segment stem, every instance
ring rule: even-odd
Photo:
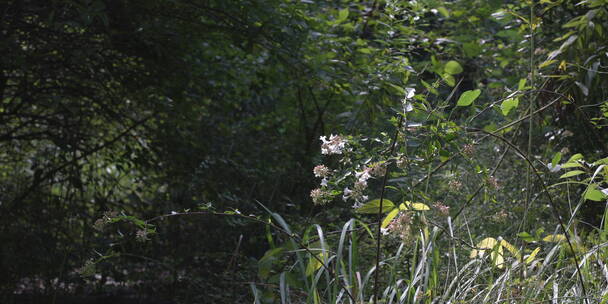
[[[381,236],[382,217],[383,201],[385,193],[385,189],[388,177],[389,172],[388,167],[383,177],[378,214],[377,213],[378,223],[377,231],[376,252],[376,263],[375,267],[374,288],[374,294],[372,303],[376,304],[379,288],[378,279],[379,281],[380,265],[380,258]],[[389,153],[389,156],[392,155],[395,149],[397,140],[404,118],[404,115],[399,117],[398,125],[393,138]]]

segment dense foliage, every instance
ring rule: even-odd
[[[419,0],[415,1],[173,0],[64,0],[48,1],[10,0],[0,3],[0,69],[0,299],[18,303],[37,295],[57,303],[90,295],[129,295],[177,303],[458,303],[552,301],[562,303],[605,303],[608,299],[606,204],[608,193],[608,0],[541,1]]]

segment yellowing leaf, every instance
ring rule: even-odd
[[[527,264],[532,263],[530,262],[534,261],[535,256],[539,253],[541,248],[539,247],[538,247],[526,258],[525,263]]]
[[[405,201],[404,203],[406,207],[405,211],[406,210],[410,209],[408,210],[421,211],[426,211],[431,209],[425,204],[421,203],[413,203],[409,201]]]
[[[399,212],[400,211],[399,208],[393,208],[395,209],[391,210],[383,220],[381,226],[381,228],[386,228],[397,215]]]
[[[500,245],[493,249],[490,257],[492,262],[494,263],[492,264],[501,270],[504,266],[504,260],[503,251],[504,253],[503,247]]]
[[[565,241],[566,239],[565,235],[563,234],[554,234],[544,237],[543,240],[545,242],[558,242]]]
[[[324,261],[325,259],[326,254],[322,252],[323,253],[316,254],[317,258],[313,257],[311,257],[306,269],[306,275],[309,276],[313,275],[318,269],[322,267],[322,263],[318,260]]]
[[[505,247],[511,254],[519,260],[521,257],[519,251],[511,244],[505,240],[503,240],[500,242],[501,246]]]

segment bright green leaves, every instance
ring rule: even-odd
[[[606,200],[606,196],[603,192],[599,190],[597,184],[590,184],[585,191],[584,196],[583,194],[584,199],[594,201],[601,202]]]
[[[383,220],[381,226],[381,228],[386,228],[391,222],[398,214],[400,210],[399,208],[394,208],[396,209],[391,210]]]
[[[457,62],[452,60],[453,61],[449,61],[445,64],[443,68],[443,72],[444,72],[442,76],[443,80],[451,87],[455,86],[456,82],[455,78],[453,75],[459,74],[463,72],[463,69],[461,65]]]
[[[477,90],[472,90],[466,91],[461,95],[457,102],[457,106],[468,106],[472,104],[479,96],[481,92],[479,89],[475,89]]]
[[[444,72],[450,75],[455,75],[463,72],[463,68],[462,67],[458,62],[454,61],[449,61],[445,64],[444,68]]]
[[[507,116],[511,110],[518,107],[519,103],[519,99],[517,98],[508,98],[502,102],[501,107],[502,114],[505,116]]]
[[[356,209],[356,212],[360,213],[369,214],[377,214],[379,210],[380,206],[380,199],[375,199],[366,203],[360,207]],[[387,199],[383,199],[382,209],[382,213],[385,213],[390,211],[395,208],[395,206],[393,202]]]
[[[585,171],[579,170],[575,170],[567,172],[560,176],[560,178],[567,178],[579,175],[585,173]]]

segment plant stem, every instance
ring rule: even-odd
[[[385,193],[385,189],[388,177],[389,172],[388,167],[383,177],[378,214],[377,213],[378,223],[377,231],[376,250],[376,263],[375,267],[374,288],[373,303],[376,304],[379,288],[378,280],[379,282],[380,264],[380,258],[381,238],[382,232],[381,234],[383,201]],[[400,115],[399,118],[398,125],[393,138],[393,139],[388,156],[393,155],[400,130],[403,123],[404,116]]]

